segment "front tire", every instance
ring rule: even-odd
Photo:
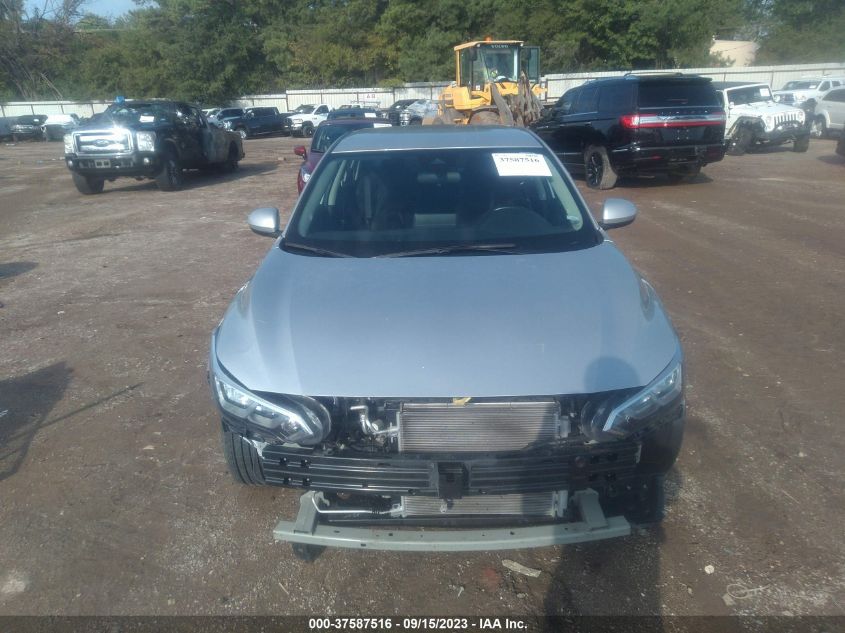
[[[104,179],[88,177],[72,172],[72,176],[74,184],[79,192],[85,195],[92,195],[102,193],[104,186]]]
[[[810,136],[813,138],[817,138],[821,139],[827,137],[827,128],[825,118],[820,116],[814,119],[811,124],[810,131]]]
[[[176,191],[182,188],[183,180],[183,172],[181,164],[177,155],[172,150],[166,154],[162,168],[155,178],[156,184],[161,191]]]
[[[810,139],[809,134],[795,139],[793,143],[792,150],[794,152],[803,153],[808,151]]]
[[[738,130],[731,139],[726,153],[729,155],[738,156],[742,156],[747,152],[751,145],[753,137],[751,129],[747,126],[743,126]]]
[[[229,148],[228,156],[225,162],[222,166],[222,171],[225,173],[231,173],[237,170],[239,165],[238,152],[237,147],[233,142]]]
[[[303,137],[312,137],[314,133],[314,129],[313,125],[309,123],[304,123],[302,129],[302,133]]]
[[[584,153],[584,158],[586,182],[589,187],[595,189],[604,190],[613,188],[616,184],[618,177],[610,162],[606,148],[602,146],[588,146]]]
[[[236,482],[246,485],[262,485],[266,483],[257,450],[240,435],[223,429],[222,436],[223,454],[232,477]]]

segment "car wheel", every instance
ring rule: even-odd
[[[236,171],[239,165],[238,152],[237,146],[234,143],[230,144],[228,155],[226,160],[222,166],[222,171],[225,173],[230,173]]]
[[[247,485],[262,485],[266,483],[257,451],[254,446],[242,438],[239,434],[228,431],[224,429],[222,435],[223,454],[232,478],[239,483]]]
[[[726,153],[735,156],[742,156],[747,152],[751,145],[753,137],[752,130],[747,126],[741,126],[736,132],[730,140]]]
[[[104,179],[84,176],[76,173],[72,173],[73,182],[79,192],[86,195],[100,194],[104,188]]]
[[[241,139],[245,140],[249,137],[248,130],[245,128],[240,127],[236,129],[236,132],[240,135]]]
[[[792,150],[794,152],[803,153],[807,151],[809,147],[810,138],[809,134],[795,139],[793,143]]]
[[[606,148],[602,146],[589,146],[584,153],[585,172],[587,185],[592,188],[604,190],[613,188],[617,182],[618,176],[610,163]]]
[[[163,167],[156,176],[155,180],[158,187],[161,191],[176,191],[182,188],[183,180],[183,170],[177,155],[172,150],[165,155]]]
[[[814,138],[825,138],[827,134],[827,130],[825,118],[820,116],[814,119],[811,124],[810,131],[810,136]]]
[[[314,133],[314,129],[312,124],[307,123],[303,125],[302,129],[302,133],[304,137],[312,137]]]

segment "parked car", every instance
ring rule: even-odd
[[[410,104],[414,103],[415,99],[402,99],[394,102],[386,111],[386,117],[393,126],[400,126],[400,115]]]
[[[347,118],[369,118],[376,119],[380,118],[377,110],[373,108],[353,107],[351,108],[343,107],[333,110],[328,113],[327,120]]]
[[[41,138],[43,133],[41,127],[47,118],[47,115],[21,115],[11,119],[9,126],[9,130],[13,142],[29,139]]]
[[[713,84],[721,98],[727,116],[725,136],[728,145],[727,153],[733,155],[741,155],[758,146],[771,146],[792,142],[792,150],[798,152],[806,152],[809,145],[810,131],[805,124],[805,113],[802,109],[774,101],[770,85],[763,83],[725,82]]]
[[[244,139],[259,136],[283,133],[284,127],[285,115],[280,114],[276,107],[252,107],[246,109],[243,115],[238,117],[228,117],[222,121],[224,128],[238,133]]]
[[[815,116],[812,122],[811,135],[817,138],[825,138],[830,130],[837,132],[841,135],[845,130],[845,86],[835,88],[820,96],[816,101],[814,112]]]
[[[225,125],[225,121],[231,119],[235,119],[243,117],[245,110],[242,108],[222,108],[214,115],[209,117],[209,120],[216,125],[223,127]]]
[[[311,142],[310,152],[302,145],[294,148],[294,153],[303,158],[304,162],[297,174],[297,189],[300,194],[325,153],[336,141],[349,132],[360,129],[384,127],[390,127],[389,123],[385,121],[374,120],[371,118],[355,117],[340,119],[330,118],[336,110],[330,113],[329,119],[321,123],[317,128]]]
[[[66,133],[71,131],[80,125],[81,118],[73,112],[69,114],[54,114],[48,115],[41,127],[42,132],[42,136],[45,141],[61,141]]]
[[[306,104],[298,107],[290,116],[286,117],[284,125],[285,130],[291,135],[296,135],[304,137],[309,137],[313,136],[314,131],[319,124],[327,119],[328,115],[332,109],[328,104],[320,104],[318,105]]]
[[[356,131],[342,137],[326,154],[296,204],[284,232],[277,209],[257,209],[248,218],[253,231],[277,238],[253,277],[237,294],[212,337],[208,377],[222,421],[223,455],[236,482],[292,487],[303,492],[297,521],[277,524],[275,538],[293,542],[298,555],[310,559],[318,545],[415,550],[501,549],[580,542],[629,534],[631,523],[655,522],[663,516],[663,477],[677,457],[685,427],[681,344],[654,290],[625,259],[606,231],[633,222],[637,210],[629,201],[609,198],[597,223],[563,166],[537,137],[525,128],[427,126]],[[396,530],[401,526],[450,526],[453,530]]]
[[[552,109],[531,127],[560,157],[569,170],[585,173],[587,185],[592,188],[607,189],[614,187],[619,176],[665,174],[676,180],[695,178],[706,164],[722,160],[724,156],[725,111],[709,78],[679,73],[666,74],[628,74],[622,77],[591,81],[564,93]]]
[[[217,167],[223,171],[234,171],[244,155],[242,141],[239,135],[209,124],[199,109],[181,102],[136,100],[113,104],[91,121],[64,136],[65,161],[78,191],[84,194],[96,194],[103,191],[105,180],[114,181],[117,177],[151,178],[163,192],[181,189],[184,169]]]
[[[409,105],[399,113],[399,121],[401,126],[416,125],[420,125],[427,119],[433,120],[437,115],[437,102],[429,99],[418,99]]]
[[[845,77],[816,76],[818,77],[806,77],[799,80],[795,80],[787,82],[782,89],[774,92],[774,98],[778,101],[786,104],[795,105],[799,107],[807,101],[816,99],[829,90],[840,85],[845,85]]]
[[[222,109],[223,108],[210,108],[206,109],[201,110],[205,116],[208,120],[216,116]]]

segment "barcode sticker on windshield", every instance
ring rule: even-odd
[[[493,153],[492,156],[499,176],[541,176],[550,177],[552,174],[546,161],[545,157],[540,154],[530,153]]]
[[[139,118],[139,122],[144,123],[151,123],[155,122],[155,116],[151,115],[141,115]]]

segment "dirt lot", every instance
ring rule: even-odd
[[[406,554],[329,550],[311,565],[295,559],[289,546],[274,543],[270,533],[279,517],[295,515],[296,492],[238,487],[229,480],[218,443],[218,422],[204,378],[208,337],[235,291],[251,274],[272,242],[249,233],[244,220],[249,209],[268,205],[290,210],[295,200],[294,178],[299,164],[291,139],[248,140],[246,158],[234,176],[190,175],[185,191],[165,195],[148,182],[117,181],[96,197],[78,195],[61,160],[61,144],[30,143],[0,147],[0,408],[0,527],[0,614],[466,614],[845,614],[845,495],[842,484],[845,444],[840,417],[845,408],[845,292],[845,162],[834,154],[834,141],[814,141],[806,155],[779,149],[709,165],[695,183],[674,186],[660,180],[627,182],[608,195],[632,198],[642,212],[636,223],[612,235],[661,294],[685,345],[689,379],[687,436],[680,460],[670,479],[668,516],[662,527],[623,539],[573,547],[484,554]],[[537,579],[517,575],[502,566],[505,557],[544,571]],[[595,209],[609,193],[585,192]]]

